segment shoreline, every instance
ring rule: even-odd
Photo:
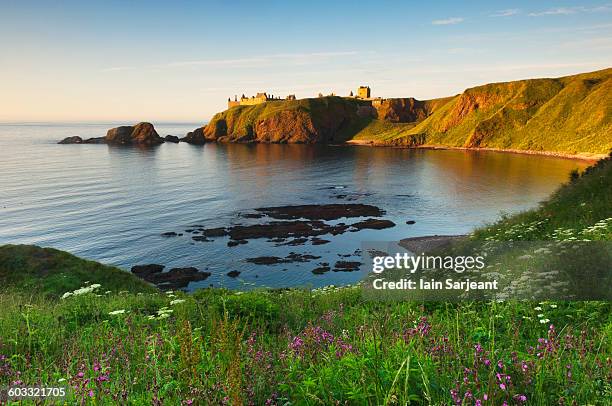
[[[591,162],[595,162],[608,156],[607,154],[583,153],[572,154],[568,153],[549,151],[539,151],[512,149],[490,148],[477,148],[459,147],[432,145],[410,146],[396,145],[368,140],[350,140],[338,145],[352,146],[356,147],[360,146],[367,147],[380,147],[404,149],[447,150],[481,151],[507,153],[527,155],[533,155],[546,156],[565,159],[586,161]]]
[[[454,241],[466,238],[469,235],[432,235],[404,238],[397,243],[402,247],[414,253],[421,252],[427,252],[450,245]]]

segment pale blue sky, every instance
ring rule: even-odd
[[[224,109],[228,95],[265,91],[281,97],[293,92],[299,97],[313,97],[320,92],[344,95],[361,84],[371,85],[374,96],[411,96],[422,99],[453,95],[473,85],[524,78],[557,76],[612,67],[612,1],[524,1],[504,2],[482,1],[439,1],[434,6],[422,1],[385,2],[327,1],[203,1],[199,2],[109,1],[95,3],[84,1],[0,1],[0,68],[2,88],[0,121],[124,120],[129,121],[206,121],[216,112]]]

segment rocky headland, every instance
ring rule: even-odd
[[[215,115],[209,123],[189,133],[183,141],[200,144],[211,142],[333,144],[352,143],[366,145],[420,148],[454,148],[508,151],[596,159],[604,157],[612,147],[612,68],[599,71],[557,78],[533,79],[484,85],[468,89],[459,95],[431,100],[419,100],[412,98],[398,98],[363,100],[355,98],[331,96],[297,100],[274,100],[259,104],[235,106]]]
[[[160,137],[150,122],[110,129],[105,137],[83,139],[78,136],[66,137],[60,144],[156,145],[166,142],[183,142],[199,145],[211,142],[254,143],[329,144],[348,144],[421,148],[479,149],[595,159],[603,158],[612,147],[612,68],[599,71],[557,78],[532,79],[502,83],[493,83],[468,89],[456,96],[427,100],[418,100],[414,98],[363,98],[330,96],[314,98],[282,100],[274,99],[251,105],[237,105],[215,115],[207,124],[197,128],[180,138],[173,136]]]

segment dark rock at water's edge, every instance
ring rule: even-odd
[[[164,266],[157,264],[149,264],[147,265],[136,265],[131,268],[131,272],[135,275],[149,282],[154,284],[161,289],[179,289],[186,288],[191,281],[199,281],[207,279],[212,274],[209,272],[200,272],[196,267],[174,268],[167,272],[163,272]]]
[[[185,230],[206,237],[219,237],[230,236],[230,241],[226,244],[231,247],[246,243],[251,239],[267,238],[269,242],[274,242],[278,246],[289,246],[304,245],[310,237],[312,245],[319,245],[331,242],[318,237],[327,234],[334,236],[350,231],[354,232],[365,229],[372,229],[379,230],[396,226],[392,221],[382,219],[370,218],[351,224],[342,223],[332,224],[327,223],[323,220],[335,220],[346,217],[364,217],[371,216],[378,217],[384,215],[385,211],[375,206],[363,204],[322,204],[320,205],[300,205],[258,208],[255,213],[241,214],[241,217],[267,217],[276,220],[263,223],[247,225],[239,224],[226,227],[220,227],[207,229],[201,228],[197,230]],[[206,240],[200,237],[198,239]]]
[[[337,261],[334,266],[334,272],[347,272],[358,271],[360,266],[361,266],[361,263],[356,261]]]
[[[373,229],[377,230],[389,228],[394,227],[395,223],[389,220],[379,219],[375,219],[372,218],[352,224],[351,225],[352,229],[349,231],[357,231],[365,229]]]
[[[151,123],[142,122],[132,126],[122,126],[110,129],[105,137],[107,144],[132,145],[158,145],[164,143],[164,139],[160,137]]]
[[[165,266],[157,264],[148,264],[146,265],[137,265],[132,267],[131,270],[132,273],[141,278],[147,280],[153,275],[162,272]]]
[[[184,235],[182,233],[170,232],[164,232],[166,233],[162,233],[161,236],[166,237],[175,237]]]
[[[191,132],[188,132],[186,136],[180,139],[180,141],[196,145],[202,145],[209,141],[205,138],[203,131],[203,128],[198,128]]]
[[[330,271],[332,269],[328,266],[322,266],[312,270],[311,272],[316,275],[321,275],[325,273]]]
[[[269,265],[285,263],[302,262],[308,262],[315,259],[319,259],[322,257],[309,254],[301,254],[293,252],[283,258],[272,256],[264,256],[251,258],[247,258],[246,262],[252,263],[258,265]]]
[[[79,136],[72,136],[64,138],[61,142],[60,140],[58,143],[59,144],[81,144],[83,143],[83,139]]]
[[[326,244],[331,242],[330,240],[322,239],[318,237],[313,237],[311,240],[311,244],[314,245],[321,245]]]
[[[105,144],[107,140],[103,137],[96,137],[83,140],[80,136],[71,136],[71,137],[64,138],[64,139],[57,143],[60,144]]]
[[[203,229],[201,234],[207,237],[220,237],[228,235],[228,234],[227,230],[223,227],[217,227],[219,228]]]
[[[377,217],[381,216],[386,212],[375,206],[363,204],[321,204],[319,205],[299,205],[257,208],[257,211],[275,219],[292,220],[303,218],[310,220],[335,220],[344,217],[361,217],[370,216]]]
[[[227,246],[230,247],[232,247],[240,245],[246,244],[249,242],[245,240],[240,239],[242,240],[231,240],[227,242]]]
[[[233,270],[229,272],[228,271],[227,276],[231,277],[234,278],[235,278],[239,276],[241,272],[236,270]]]
[[[106,142],[106,138],[104,137],[93,137],[95,138],[90,138],[84,141],[85,144],[105,144]]]
[[[338,235],[346,231],[348,227],[347,225],[330,225],[320,221],[275,221],[270,223],[241,226],[233,226],[228,229],[228,233],[233,240],[241,240],[263,238],[273,239],[278,238],[285,239],[291,237],[295,238],[315,236],[326,234]]]
[[[84,140],[78,136],[74,136],[68,137],[59,142],[59,144],[101,144],[124,145],[142,145],[147,146],[158,145],[164,143],[164,139],[160,137],[151,123],[142,122],[132,126],[122,126],[110,129],[105,137],[95,137]]]
[[[166,142],[175,143],[179,143],[180,140],[179,137],[171,135],[166,135],[164,138],[164,139]]]

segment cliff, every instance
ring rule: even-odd
[[[599,71],[551,79],[535,79],[489,84],[468,89],[456,96],[423,101],[412,98],[394,98],[372,103],[350,98],[328,97],[311,99],[272,101],[252,106],[237,106],[215,115],[209,124],[191,132],[182,140],[190,143],[219,142],[305,143],[338,143],[349,141],[417,147],[449,147],[507,149],[543,152],[606,154],[612,147],[612,68]]]
[[[348,140],[371,120],[372,110],[368,103],[354,99],[331,96],[319,98],[271,101],[253,106],[236,106],[215,115],[207,125],[188,134],[182,141],[200,143],[212,141],[223,142],[297,143],[340,143]]]
[[[366,128],[356,137],[385,143],[427,146],[510,149],[537,151],[554,151],[572,154],[579,153],[606,154],[612,147],[612,68],[599,71],[553,79],[534,79],[484,85],[468,89],[461,94],[449,99],[424,120],[417,120],[411,125],[391,127],[378,125],[379,128]]]

